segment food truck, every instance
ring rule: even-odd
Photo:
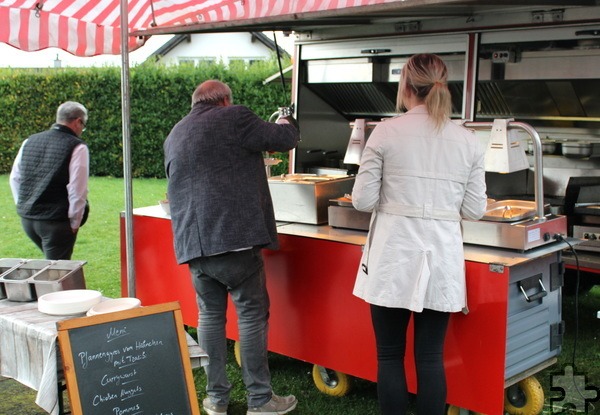
[[[152,28],[137,35],[259,30],[281,30],[295,37],[291,103],[273,103],[274,108],[290,105],[301,129],[302,141],[289,155],[289,174],[269,178],[281,248],[264,253],[272,309],[269,336],[269,350],[314,364],[313,375],[316,386],[327,394],[344,395],[352,377],[376,381],[376,353],[367,304],[351,294],[368,228],[369,215],[355,210],[348,200],[362,149],[371,130],[383,119],[394,116],[399,75],[407,58],[416,53],[436,53],[448,65],[453,119],[475,131],[486,148],[486,181],[491,202],[482,221],[463,222],[469,311],[451,316],[445,351],[445,364],[448,381],[448,413],[538,414],[545,399],[534,374],[556,362],[565,329],[561,314],[562,290],[566,272],[576,264],[563,239],[584,239],[579,247],[581,268],[594,276],[600,273],[600,93],[600,8],[592,1],[570,1],[568,6],[557,1],[405,1],[333,2],[294,3],[294,13],[279,10],[274,1],[259,9],[245,8],[248,2],[238,2],[243,11],[234,18],[199,16],[198,20],[182,26]],[[169,217],[158,205],[135,209],[133,217],[137,295],[144,305],[179,300],[186,325],[197,325],[195,296],[186,268],[175,263]],[[410,341],[406,361],[409,389],[414,393],[416,385]],[[238,340],[235,313],[230,306],[227,337]],[[521,161],[499,166],[497,160],[514,157]],[[126,284],[126,270],[123,264],[123,288]]]

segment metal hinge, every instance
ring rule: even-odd
[[[543,11],[533,11],[531,14],[533,23],[542,23],[546,21],[550,22],[562,22],[564,19],[564,9],[553,9],[555,10]]]
[[[561,321],[555,323],[550,325],[550,350],[554,350],[562,346],[564,333],[565,333],[565,322],[561,320]]]

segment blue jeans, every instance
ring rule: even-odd
[[[230,294],[237,313],[241,352],[242,375],[247,391],[248,406],[261,406],[270,400],[272,395],[271,377],[268,365],[267,338],[270,301],[268,296],[262,256],[259,247],[247,250],[227,253],[214,256],[197,258],[188,262],[196,292],[199,311],[199,325],[198,330],[199,344],[208,354],[209,362],[205,369],[207,377],[207,394],[215,404],[228,405],[231,386],[226,373],[227,351],[225,326],[228,295]]]

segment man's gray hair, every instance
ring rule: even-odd
[[[72,101],[68,101],[63,103],[58,107],[56,117],[56,123],[62,124],[69,123],[76,119],[80,118],[83,120],[84,124],[87,123],[88,117],[88,112],[86,108],[81,104],[77,102]]]
[[[232,93],[230,87],[226,84],[217,80],[209,80],[202,83],[197,87],[192,96],[192,107],[198,103],[202,103],[212,105],[217,105],[222,103],[225,98],[228,98],[229,102],[232,102]]]

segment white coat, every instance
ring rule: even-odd
[[[485,213],[487,201],[484,166],[484,148],[473,133],[449,120],[440,131],[436,131],[424,105],[420,105],[400,116],[385,121],[376,126],[367,142],[361,158],[361,163],[352,192],[352,203],[357,210],[373,212],[369,233],[362,257],[353,293],[368,303],[386,307],[403,308],[418,312],[424,308],[446,312],[457,312],[466,307],[466,291],[464,255],[460,220],[464,218],[478,220]]]

